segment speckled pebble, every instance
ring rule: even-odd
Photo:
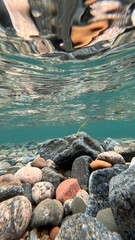
[[[110,163],[114,165],[115,164],[125,164],[125,160],[124,160],[123,156],[118,153],[117,153],[114,151],[110,151],[106,152],[103,152],[99,154],[98,154],[97,158],[98,160],[102,160],[106,162]]]
[[[32,196],[35,203],[37,204],[43,200],[47,198],[52,198],[54,194],[54,189],[53,185],[49,182],[45,182],[46,181],[42,182],[39,182],[35,184],[34,185],[32,189]]]

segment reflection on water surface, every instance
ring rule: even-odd
[[[134,82],[135,74],[135,63],[134,58],[135,52],[134,41],[135,33],[134,29],[135,23],[135,1],[102,0],[104,1],[89,0],[85,1],[81,0],[67,1],[69,0],[42,0],[38,1],[32,0],[4,0],[0,2],[1,15],[0,24],[0,125],[1,129],[7,126],[13,127],[34,126],[50,126],[59,124],[64,125],[73,124],[85,122],[86,120],[99,122],[108,120],[112,121],[129,121],[135,119],[135,96],[134,98],[135,86]]]

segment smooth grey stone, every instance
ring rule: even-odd
[[[128,168],[128,165],[116,164],[111,168],[106,168],[94,171],[90,176],[89,181],[89,193],[90,195],[86,210],[86,213],[90,215],[95,217],[98,211],[103,208],[110,207],[109,200],[109,183],[112,177],[116,176],[117,175]]]
[[[63,207],[61,202],[55,199],[46,199],[42,201],[35,207],[31,220],[31,228],[42,226],[56,226],[60,224],[63,218],[63,216],[64,212]]]
[[[72,202],[71,207],[71,209],[73,214],[78,213],[85,213],[86,209],[86,205],[83,200],[79,197],[75,197]]]
[[[53,160],[58,167],[65,170],[70,170],[75,159],[83,155],[87,155],[91,157],[93,159],[95,159],[99,153],[103,151],[103,149],[99,144],[98,142],[97,142],[84,132],[80,132],[80,133],[67,136],[68,137],[54,139],[50,140],[43,144],[39,152],[42,158],[43,156],[45,159],[49,158]]]
[[[76,178],[78,180],[79,184],[81,187],[81,188],[86,190],[88,189],[88,185],[90,173],[90,168],[89,164],[92,162],[92,158],[88,156],[84,155],[80,157],[75,159],[75,161],[73,163],[71,173],[71,178]]]
[[[114,219],[114,218],[111,208],[106,208],[101,210],[97,213],[96,218],[96,219],[107,227],[110,231],[119,233],[117,225]]]
[[[55,238],[55,240],[84,240],[102,240],[100,239],[109,240],[122,240],[120,236],[116,233],[113,233],[108,230],[104,225],[99,222],[94,218],[90,216],[84,214],[78,213],[80,214],[74,214],[66,219],[63,223],[58,233]]]
[[[116,221],[118,228],[119,231],[121,235],[124,240],[131,239],[135,239],[135,168],[128,168],[127,170],[116,176],[111,179],[110,184],[109,197],[110,205],[112,209],[115,221]]]
[[[35,158],[35,156],[24,156],[22,159],[22,163],[25,164],[29,163],[29,162],[34,160]]]

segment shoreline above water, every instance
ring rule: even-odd
[[[38,143],[34,141],[23,144],[9,144],[0,146],[0,183],[1,195],[0,200],[1,218],[5,220],[0,224],[0,233],[3,239],[22,240],[33,239],[33,236],[41,240],[53,240],[56,235],[56,240],[81,239],[91,240],[96,236],[97,240],[102,238],[107,239],[122,240],[133,239],[134,235],[134,217],[134,198],[131,190],[134,185],[135,165],[134,161],[135,153],[135,139],[114,139],[110,138],[99,140],[92,139],[86,132],[80,132],[76,134],[69,135],[63,138],[56,138]],[[124,216],[130,216],[128,223]],[[11,225],[13,221],[16,228]],[[117,211],[120,207],[121,212]],[[128,188],[126,187],[128,181]],[[82,222],[84,227],[82,229]],[[129,196],[127,201],[127,195]]]

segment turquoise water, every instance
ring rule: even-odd
[[[46,1],[42,0],[38,1],[32,0],[22,2],[18,0],[18,4],[8,1],[0,1],[1,17],[0,22],[0,144],[7,143],[19,143],[33,140],[38,141],[42,141],[49,138],[60,137],[80,131],[85,131],[95,138],[104,138],[108,137],[119,138],[135,138],[135,129],[134,125],[135,117],[135,21],[135,7],[134,0],[122,1],[117,0],[107,1],[90,1],[74,0],[72,4],[69,0],[61,1]]]

